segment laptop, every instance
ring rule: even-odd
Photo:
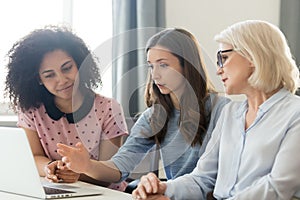
[[[1,154],[0,161],[1,159],[0,174],[0,191],[43,199],[61,198],[83,196],[101,195],[103,192],[99,189],[78,187],[71,184],[55,183],[51,183],[47,181],[42,181],[43,179],[39,175],[27,137],[25,132],[22,128],[0,127],[0,150]]]

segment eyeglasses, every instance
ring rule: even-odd
[[[230,49],[226,50],[221,50],[217,52],[217,64],[221,69],[223,66],[223,62],[224,64],[225,60],[222,56],[222,52],[223,53],[234,51],[234,49]]]

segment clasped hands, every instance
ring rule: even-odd
[[[142,176],[140,181],[137,187],[132,193],[133,198],[137,200],[142,200],[140,199],[149,200],[169,200],[171,199],[163,195],[165,192],[167,187],[165,183],[159,180],[159,178],[153,173],[149,173],[146,175]]]
[[[46,175],[45,177],[47,181],[58,183],[58,182],[71,183],[78,181],[80,174],[73,171],[67,168],[65,164],[60,160],[56,160],[49,163],[49,164],[45,166],[44,170]]]
[[[57,151],[62,157],[62,159],[51,162],[46,166],[44,170],[46,174],[45,178],[49,181],[52,182],[59,182],[72,183],[77,182],[79,178],[81,173],[84,173],[88,163],[90,162],[90,157],[88,151],[84,148],[83,144],[79,142],[80,143],[77,143],[75,147],[71,147],[63,144],[58,143],[57,146],[58,147]]]

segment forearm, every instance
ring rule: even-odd
[[[279,196],[278,192],[268,180],[268,177],[266,176],[257,181],[257,183],[252,185],[241,191],[229,198],[227,199],[229,200],[248,199],[291,199],[289,198],[279,198],[283,196],[281,195]],[[291,194],[290,198],[292,196]]]
[[[45,156],[34,156],[35,161],[38,171],[39,175],[43,177],[46,175],[44,169],[45,167],[51,160]]]
[[[99,180],[97,180],[86,175],[85,174],[81,174],[79,180],[82,181],[87,182],[92,184],[101,186],[106,187],[107,187],[111,184],[110,182],[106,182]]]
[[[121,173],[117,167],[116,167],[112,161],[102,161],[90,160],[90,164],[88,168],[85,173],[88,176],[92,178],[100,181],[109,182],[118,182],[121,178]]]

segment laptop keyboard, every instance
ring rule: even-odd
[[[57,194],[72,193],[76,193],[72,191],[69,191],[61,189],[46,187],[44,185],[43,189],[44,188],[45,193],[49,195],[53,194]]]

